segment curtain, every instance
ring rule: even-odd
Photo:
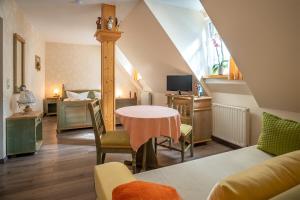
[[[229,79],[232,80],[243,80],[243,76],[239,69],[238,68],[235,62],[231,56],[229,66]]]

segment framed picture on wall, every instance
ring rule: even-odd
[[[35,55],[35,67],[37,71],[40,71],[41,69],[41,60],[39,56]]]

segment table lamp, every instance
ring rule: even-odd
[[[20,94],[19,98],[17,102],[19,106],[19,107],[24,106],[25,106],[24,110],[22,110],[26,113],[33,111],[31,110],[33,109],[29,106],[31,105],[37,102],[36,101],[36,100],[32,92],[28,90],[27,90],[25,85],[22,85],[20,88]]]
[[[55,88],[53,91],[54,97],[57,98],[59,97],[59,89]]]

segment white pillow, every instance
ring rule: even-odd
[[[91,100],[90,98],[87,98],[83,100],[76,99],[66,98],[62,101],[78,101]]]
[[[87,100],[88,94],[89,92],[78,93],[74,92],[66,91],[67,97],[71,100]]]
[[[99,92],[94,91],[94,95],[96,99],[101,99],[101,93]]]

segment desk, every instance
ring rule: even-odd
[[[116,110],[116,114],[119,118],[125,129],[128,133],[130,137],[130,143],[133,149],[138,152],[143,151],[143,168],[154,163],[157,164],[156,155],[155,157],[152,141],[151,139],[157,137],[161,136],[165,136],[169,137],[173,139],[175,143],[178,142],[180,135],[180,115],[177,110],[170,108],[161,106],[140,105],[136,106],[132,106],[120,108]],[[143,144],[145,148],[140,148]]]
[[[206,142],[211,140],[212,130],[212,98],[207,96],[195,96],[194,99],[194,109],[193,130],[193,138],[194,144]],[[168,105],[171,100],[171,98],[175,96],[174,94],[167,94],[168,103]],[[184,95],[180,95],[181,97],[183,96],[184,98]]]

